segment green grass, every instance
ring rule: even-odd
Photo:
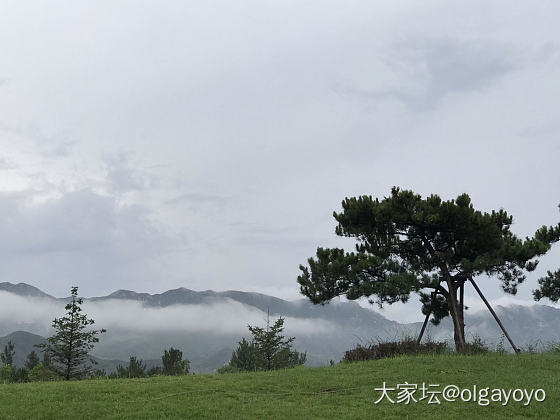
[[[560,418],[560,353],[552,354],[525,354],[520,356],[492,354],[473,356],[441,355],[433,356],[409,356],[368,362],[350,363],[321,368],[299,368],[282,371],[215,375],[191,375],[184,377],[156,377],[144,379],[116,380],[98,380],[0,385],[0,417],[5,418],[251,418],[261,419],[276,418],[335,419],[392,418],[396,419],[439,418],[451,419],[494,418],[510,419],[521,418]],[[423,401],[408,405],[383,403],[375,405],[380,393],[374,389],[384,382],[393,387],[400,383],[423,383],[447,385],[455,384],[461,387],[520,388],[543,388],[546,392],[546,401],[539,403],[534,401],[528,406],[512,401],[505,407],[496,402],[485,407],[472,403],[442,401],[441,405],[430,405]]]

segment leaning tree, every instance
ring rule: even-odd
[[[308,259],[309,267],[299,265],[302,273],[298,278],[302,293],[314,303],[325,303],[338,296],[344,295],[351,300],[366,297],[380,305],[407,301],[412,293],[419,293],[426,317],[419,339],[431,314],[435,324],[447,316],[451,317],[454,329],[454,338],[457,351],[464,352],[467,346],[464,329],[463,300],[465,283],[470,282],[489,308],[513,346],[518,351],[475,282],[476,277],[483,274],[498,278],[504,291],[513,294],[525,279],[525,273],[534,270],[538,263],[537,257],[546,253],[554,242],[560,240],[560,226],[539,228],[532,238],[521,239],[511,232],[512,218],[503,210],[488,213],[475,210],[468,195],[463,193],[454,200],[443,201],[437,194],[424,198],[412,192],[393,187],[391,195],[380,200],[367,196],[347,198],[342,202],[343,212],[333,214],[338,223],[336,235],[356,238],[356,252],[346,252],[340,248],[329,249],[317,248],[316,258]]]

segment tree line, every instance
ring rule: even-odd
[[[14,364],[15,346],[11,341],[6,344],[0,355],[2,365],[0,369],[0,382],[6,383],[59,380],[71,380],[93,378],[138,378],[159,375],[175,376],[188,374],[190,370],[190,361],[184,357],[181,350],[173,348],[165,349],[161,359],[161,366],[154,366],[148,369],[144,361],[132,355],[126,365],[118,365],[115,372],[107,373],[103,370],[95,368],[97,361],[89,354],[99,340],[99,335],[105,333],[105,329],[96,330],[91,328],[95,321],[82,313],[83,298],[78,297],[78,287],[71,287],[71,299],[65,306],[66,314],[60,318],[55,318],[52,323],[54,334],[43,343],[36,345],[42,355],[42,361],[37,352],[33,350],[28,354],[23,367],[16,368]],[[305,364],[307,353],[299,353],[292,348],[295,337],[284,338],[284,318],[280,317],[273,324],[268,313],[265,327],[247,325],[252,337],[250,341],[244,338],[240,341],[229,362],[219,370],[220,373],[240,371],[272,370],[292,367]]]
[[[168,351],[166,348],[161,358],[162,366],[153,366],[149,370],[141,359],[131,356],[127,365],[118,365],[115,372],[107,374],[105,370],[97,369],[91,366],[87,374],[73,375],[68,379],[84,379],[107,378],[111,379],[122,378],[138,378],[161,375],[168,376],[185,375],[189,373],[190,361],[183,358],[181,351],[172,347]],[[52,362],[47,353],[43,353],[42,361],[36,351],[31,351],[27,356],[23,367],[15,367],[14,363],[15,351],[15,345],[10,341],[5,346],[0,356],[2,364],[0,371],[0,383],[15,383],[44,381],[63,380],[68,378],[57,373],[59,371]]]
[[[90,353],[94,346],[99,340],[98,334],[106,333],[105,329],[96,330],[89,328],[96,322],[82,313],[83,298],[78,297],[78,287],[71,287],[71,299],[65,307],[66,313],[63,317],[54,319],[52,325],[55,333],[43,343],[36,345],[42,353],[42,361],[36,351],[32,351],[28,354],[23,367],[16,368],[14,364],[15,346],[11,341],[6,344],[0,355],[2,365],[0,369],[0,382],[6,383],[55,380],[69,380],[104,377],[113,378],[126,378],[159,375],[181,375],[188,374],[190,364],[188,360],[183,358],[182,351],[174,348],[165,349],[161,358],[163,366],[156,366],[146,370],[145,364],[135,357],[131,356],[128,365],[124,366],[119,365],[116,371],[107,375],[105,371],[96,369],[97,361],[91,357]]]

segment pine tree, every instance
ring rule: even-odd
[[[282,334],[284,327],[284,318],[281,317],[276,320],[273,325],[270,325],[270,315],[267,314],[266,324],[265,328],[248,325],[248,327],[253,337],[252,344],[255,348],[256,362],[257,368],[264,370],[271,370],[292,367],[296,365],[304,364],[306,360],[306,354],[291,350],[295,337],[284,338]]]
[[[2,363],[2,365],[8,365],[13,367],[13,358],[15,354],[14,345],[10,340],[4,347],[3,351],[0,355],[0,359]]]
[[[123,378],[140,378],[146,376],[146,366],[143,361],[133,356],[131,356],[129,360],[129,364],[125,367],[121,366],[122,365],[117,366],[117,373],[118,377]]]
[[[182,360],[182,351],[175,349],[172,347],[168,350],[164,350],[164,354],[162,357],[162,365],[163,363],[162,372],[163,375],[183,375],[189,373],[190,363],[187,359]]]
[[[257,371],[257,350],[254,342],[250,342],[243,338],[238,344],[237,349],[233,352],[229,365],[234,367],[237,369],[247,371]]]
[[[510,230],[514,220],[504,210],[485,212],[475,210],[468,195],[463,193],[454,200],[443,201],[437,194],[425,198],[394,186],[390,196],[381,200],[366,196],[347,198],[342,202],[343,212],[333,214],[337,222],[336,235],[356,238],[356,252],[349,253],[339,248],[327,249],[317,248],[316,258],[308,259],[309,268],[300,264],[302,274],[298,277],[301,293],[317,304],[323,304],[335,297],[343,295],[352,300],[364,297],[380,305],[407,301],[413,292],[420,295],[426,320],[420,334],[420,340],[429,316],[433,314],[435,322],[450,315],[454,328],[454,336],[457,352],[466,351],[463,309],[464,286],[469,282],[485,302],[505,334],[505,330],[474,281],[477,276],[497,277],[504,291],[513,294],[526,277],[525,273],[536,269],[539,257],[547,253],[553,243],[560,241],[560,225],[538,229],[532,238],[521,239]],[[553,299],[560,297],[560,275],[550,275],[541,281],[541,290],[535,292],[535,298],[549,296]],[[518,350],[507,335],[514,349]]]
[[[25,363],[25,367],[28,371],[29,370],[33,369],[36,365],[40,363],[40,359],[35,351],[31,351],[28,355],[26,360]]]
[[[97,363],[89,355],[95,344],[99,341],[98,334],[106,332],[104,329],[98,330],[88,330],[88,327],[94,324],[94,320],[81,313],[81,306],[84,300],[78,297],[78,287],[71,287],[71,300],[65,307],[67,312],[65,316],[53,320],[52,326],[55,330],[55,334],[47,339],[47,343],[38,345],[44,352],[46,358],[50,361],[52,370],[66,380],[84,377],[92,371],[91,364]]]
[[[232,353],[232,357],[227,366],[231,366],[235,370],[255,371],[256,370],[270,370],[294,367],[298,365],[303,365],[306,361],[306,353],[300,353],[291,348],[296,337],[285,338],[282,334],[284,327],[284,318],[281,317],[271,325],[270,316],[268,311],[266,321],[266,326],[264,328],[248,325],[249,330],[253,336],[251,342],[244,338],[239,342],[236,350]],[[223,371],[230,371],[226,369]]]

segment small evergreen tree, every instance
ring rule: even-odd
[[[265,328],[257,327],[249,325],[248,327],[253,337],[250,342],[244,338],[239,342],[236,350],[232,353],[232,357],[228,365],[235,370],[243,370],[247,371],[280,369],[293,367],[304,364],[306,360],[306,353],[300,353],[291,348],[296,337],[285,338],[282,334],[284,327],[284,318],[280,317],[273,325],[270,325],[270,317],[268,314]],[[220,372],[230,371],[227,368],[222,368]]]
[[[8,365],[13,366],[13,358],[15,354],[14,345],[10,340],[4,347],[3,351],[0,355],[0,359],[3,365]]]
[[[145,372],[146,367],[142,360],[138,359],[131,355],[128,366],[124,367],[120,365],[117,368],[117,374],[119,378],[140,378],[146,376],[146,370]]]
[[[163,363],[162,374],[165,375],[183,375],[189,373],[190,363],[188,359],[182,360],[182,351],[175,349],[172,347],[168,350],[164,350],[164,354],[162,357],[162,365]]]
[[[284,327],[284,320],[281,316],[271,327],[269,315],[267,318],[265,328],[252,326],[248,326],[249,330],[253,336],[253,344],[256,350],[256,363],[259,368],[265,370],[271,370],[292,367],[305,363],[306,357],[305,353],[301,354],[296,351],[292,350],[292,347],[295,336],[285,339],[282,334]]]
[[[243,338],[238,344],[237,349],[233,352],[229,365],[234,367],[240,370],[251,371],[257,370],[257,350],[254,342],[250,342]]]
[[[81,378],[90,373],[92,370],[91,364],[96,364],[95,360],[90,357],[89,353],[99,340],[97,335],[106,331],[104,329],[98,330],[85,330],[90,326],[94,324],[94,319],[88,319],[87,315],[81,313],[81,306],[83,299],[78,297],[78,287],[71,287],[71,300],[65,307],[67,314],[61,318],[55,318],[52,325],[56,333],[47,339],[48,342],[37,346],[43,349],[45,355],[50,359],[52,364],[51,369],[66,380]]]
[[[35,351],[31,351],[28,355],[26,360],[25,363],[25,367],[28,371],[29,370],[33,369],[36,365],[40,363],[40,359]]]

